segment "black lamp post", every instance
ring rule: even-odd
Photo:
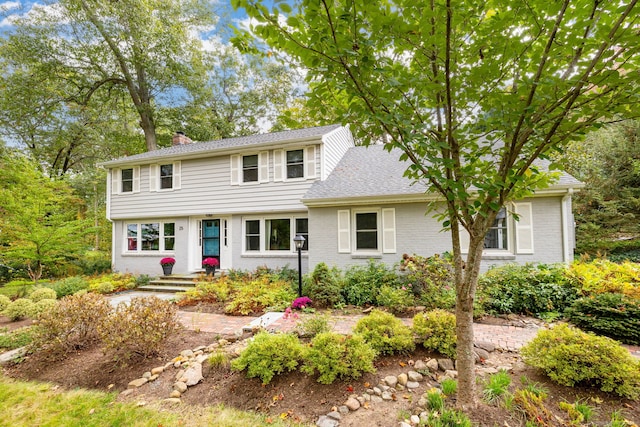
[[[302,274],[301,251],[304,245],[305,239],[302,235],[297,235],[293,238],[298,254],[298,281],[298,291],[299,297],[302,297]]]

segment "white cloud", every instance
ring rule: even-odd
[[[14,1],[8,1],[6,2],[0,3],[0,11],[5,12],[10,10],[19,9],[21,6],[20,2]]]

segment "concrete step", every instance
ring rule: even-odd
[[[158,285],[151,284],[147,285],[140,286],[135,289],[139,291],[152,292],[161,292],[165,293],[170,292],[176,293],[177,292],[184,292],[194,288],[195,284],[192,286],[179,286],[168,284],[162,285]]]

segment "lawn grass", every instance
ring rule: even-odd
[[[278,417],[268,420],[263,416],[219,406],[215,407],[201,408],[178,404],[157,404],[146,406],[137,406],[131,403],[116,402],[116,394],[78,389],[67,391],[47,383],[21,382],[0,375],[0,427],[41,426],[65,426],[69,427],[80,426],[133,426],[195,426],[212,425],[225,427],[302,425],[300,424],[284,424]]]

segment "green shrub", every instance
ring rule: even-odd
[[[367,316],[359,320],[354,328],[354,332],[362,335],[365,341],[371,345],[378,353],[385,354],[389,354],[412,351],[415,347],[411,329],[400,320],[389,313],[376,309]]]
[[[521,353],[526,363],[542,370],[549,376],[551,380],[559,384],[568,386],[581,385],[594,385],[607,392],[613,392],[621,396],[633,399],[640,397],[640,362],[631,356],[627,349],[611,339],[583,332],[564,324],[560,324],[549,330],[543,330],[529,343],[521,349]]]
[[[90,291],[102,294],[108,294],[114,292],[115,288],[113,284],[109,281],[101,281],[93,283],[92,282],[89,286]]]
[[[582,329],[594,332],[599,335],[603,335],[629,344],[640,345],[640,301],[622,294],[605,293],[577,299],[565,312],[566,315],[571,322]]]
[[[380,287],[379,292],[376,298],[377,305],[385,307],[393,313],[397,314],[406,312],[408,308],[414,305],[414,299],[412,293],[404,287],[398,288],[384,284]]]
[[[436,309],[428,312],[416,314],[413,319],[413,331],[417,336],[419,342],[422,342],[425,348],[431,350],[436,351],[451,358],[456,358],[456,344],[457,340],[456,331],[456,320],[455,315],[443,310]]]
[[[94,251],[87,251],[74,262],[81,270],[83,275],[92,275],[108,273],[111,268],[111,257],[108,252]]]
[[[136,279],[132,274],[126,273],[114,273],[100,276],[89,280],[89,290],[105,294],[117,291],[121,291],[136,288]]]
[[[34,318],[32,319],[37,319],[41,316],[46,312],[52,310],[56,306],[57,302],[55,299],[43,299],[34,303],[29,317]]]
[[[54,283],[51,288],[56,292],[58,299],[68,295],[72,295],[81,290],[87,289],[89,287],[89,283],[84,278],[77,276],[69,277]]]
[[[151,282],[152,278],[148,275],[144,274],[141,274],[135,278],[135,287],[138,287],[147,285]]]
[[[355,265],[349,268],[345,274],[344,285],[342,292],[346,303],[361,306],[368,304],[372,305],[376,303],[376,296],[378,295],[380,287],[385,284],[394,286],[398,284],[398,278],[397,274],[383,263],[370,260],[366,266],[359,265]]]
[[[346,336],[332,332],[326,332],[316,335],[311,342],[311,346],[304,352],[304,364],[301,370],[309,374],[317,372],[319,376],[317,381],[323,384],[331,384],[338,378],[359,378],[363,373],[375,371],[373,363],[376,353],[374,349],[364,341],[362,337],[358,335]]]
[[[232,369],[238,371],[247,370],[247,377],[251,378],[258,377],[261,379],[263,384],[268,384],[272,379],[275,374],[280,374],[286,371],[292,371],[298,366],[299,362],[302,358],[304,349],[297,336],[290,334],[271,334],[267,332],[260,332],[253,339],[239,357],[233,360],[231,364]]]
[[[449,256],[441,256],[437,254],[430,257],[424,257],[416,255],[410,255],[404,254],[400,264],[400,271],[404,273],[401,279],[402,284],[408,289],[410,289],[423,305],[428,309],[440,308],[444,309],[453,308],[455,305],[455,291],[453,266]]]
[[[40,287],[32,289],[34,290],[29,294],[29,298],[34,302],[36,302],[47,299],[53,300],[57,299],[57,294],[55,290],[49,288]]]
[[[212,353],[211,353],[207,360],[210,367],[215,371],[228,371],[230,368],[230,364],[231,364],[229,355],[223,351],[218,350]]]
[[[7,306],[11,303],[11,299],[8,297],[4,295],[0,295],[0,313],[4,311]]]
[[[22,347],[27,346],[32,340],[33,331],[31,327],[22,327],[7,333],[5,328],[0,330],[0,352],[7,351]]]
[[[577,291],[567,272],[566,265],[547,265],[543,264],[535,265],[530,264],[524,265],[509,264],[504,266],[493,268],[480,277],[478,283],[479,291],[485,304],[485,309],[491,313],[504,314],[510,313],[527,314],[539,316],[543,313],[565,310],[577,296]]]
[[[333,307],[344,302],[341,292],[341,286],[339,272],[335,269],[330,270],[326,264],[322,262],[315,266],[314,271],[305,279],[304,293],[313,301],[315,306],[320,307]]]
[[[196,302],[225,302],[230,298],[231,290],[231,279],[227,276],[223,276],[219,278],[209,281],[201,281],[195,284],[196,286],[184,292],[179,294],[184,299],[180,301],[182,304]]]
[[[431,412],[428,416],[426,424],[430,427],[471,427],[472,424],[469,418],[463,413],[455,410],[447,409],[443,409],[442,413],[436,412]]]
[[[627,262],[619,264],[602,259],[598,259],[588,262],[575,262],[570,266],[569,275],[579,283],[579,291],[582,296],[587,296],[605,293],[619,293],[624,294],[634,299],[640,300],[640,267],[637,263]]]
[[[268,275],[264,275],[253,280],[247,281],[232,282],[233,294],[233,298],[225,307],[225,313],[236,315],[247,315],[251,313],[261,313],[267,309],[271,309],[275,311],[282,311],[290,305],[295,296],[291,288],[290,284],[284,281],[272,281]]]
[[[128,303],[121,302],[116,308],[98,327],[101,339],[106,349],[112,351],[116,360],[124,362],[131,360],[150,357],[157,354],[165,339],[178,330],[180,326],[177,315],[177,307],[169,302],[153,296],[148,297],[135,297]]]
[[[86,293],[67,296],[58,301],[56,305],[41,314],[35,330],[33,345],[34,349],[48,352],[54,358],[60,358],[69,352],[87,347],[99,341],[98,327],[105,319],[112,310],[111,304],[102,296],[92,293]]]
[[[4,315],[8,317],[13,321],[21,320],[25,318],[30,317],[33,312],[34,307],[34,303],[30,300],[25,298],[19,298],[12,302],[7,306],[3,312]]]
[[[329,324],[329,316],[324,314],[322,315],[314,315],[307,317],[303,318],[297,325],[297,327],[301,333],[302,336],[310,337],[314,337],[318,334],[331,331],[331,328]]]

